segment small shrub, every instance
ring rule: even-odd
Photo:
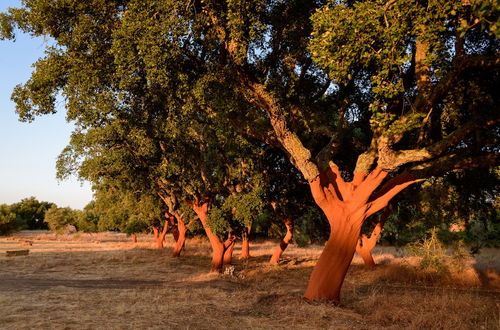
[[[418,242],[407,245],[408,254],[412,256],[416,256],[421,258],[419,265],[420,269],[431,274],[444,275],[454,272],[459,272],[464,270],[468,261],[471,258],[462,241],[457,242],[449,249],[439,240],[437,230],[433,229],[429,237]]]
[[[457,241],[452,245],[451,250],[450,270],[456,273],[464,271],[466,267],[468,261],[472,259],[469,250],[465,246],[464,241]]]
[[[69,226],[75,226],[77,222],[77,216],[78,216],[77,212],[67,207],[65,208],[60,208],[53,206],[46,212],[44,221],[48,224],[50,230],[58,234],[64,234]]]

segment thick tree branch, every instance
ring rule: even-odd
[[[473,155],[461,154],[457,153],[444,156],[425,163],[416,165],[395,176],[385,183],[383,187],[371,196],[369,202],[369,206],[366,217],[367,217],[377,212],[387,205],[394,196],[407,187],[412,184],[426,179],[432,176],[442,175],[450,171],[459,169],[480,168],[486,168],[500,164],[500,154],[496,153],[492,154]]]
[[[314,162],[310,150],[305,147],[296,133],[289,128],[282,110],[273,97],[268,93],[263,85],[253,82],[247,77],[240,74],[240,80],[248,92],[247,97],[249,101],[253,103],[266,112],[268,116],[277,138],[280,142],[285,150],[290,154],[294,164],[308,182],[311,182],[319,176],[319,171],[318,167]]]
[[[247,137],[253,138],[266,144],[282,150],[286,151],[281,144],[277,139],[273,131],[267,129],[267,128],[262,127],[256,130],[255,126],[249,125],[245,122],[241,121],[237,118],[229,118],[229,121],[235,130],[240,134]]]
[[[475,67],[482,68],[498,67],[500,64],[500,57],[496,56],[492,57],[488,56],[466,55],[455,57],[452,64],[452,70],[449,71],[446,76],[439,81],[431,90],[427,98],[417,97],[412,107],[419,112],[426,113],[437,103],[443,98],[456,83],[458,76],[466,69]]]
[[[370,199],[366,213],[366,218],[374,214],[387,206],[393,197],[410,185],[419,181],[422,181],[422,179],[417,179],[413,178],[411,174],[407,170],[389,180],[380,190],[380,191],[374,194]]]
[[[457,144],[472,132],[495,124],[500,121],[500,115],[499,117],[487,119],[481,118],[466,123],[441,140],[430,146],[421,149],[405,150],[396,151],[392,150],[388,147],[384,149],[379,150],[379,157],[378,164],[387,170],[391,171],[407,163],[426,161],[441,156],[449,148]]]
[[[500,165],[500,154],[497,153],[474,155],[459,153],[452,154],[447,155],[431,161],[416,165],[408,169],[408,171],[413,178],[427,178],[433,176],[437,176],[453,170],[475,168],[486,168]]]

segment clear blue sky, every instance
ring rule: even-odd
[[[86,183],[82,185],[75,177],[61,182],[56,181],[55,163],[58,155],[68,143],[73,126],[65,121],[65,115],[64,106],[60,107],[57,114],[38,117],[31,123],[19,123],[14,104],[9,98],[15,85],[25,82],[30,76],[32,69],[31,64],[43,56],[44,42],[42,38],[36,39],[18,33],[15,42],[5,40],[0,42],[0,204],[5,203],[10,204],[18,201],[23,198],[33,196],[42,201],[54,202],[59,206],[69,206],[73,208],[81,209],[91,200],[92,196],[90,185]],[[0,11],[4,12],[7,7],[19,7],[20,0],[0,0]]]

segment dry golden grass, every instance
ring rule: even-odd
[[[273,242],[257,242],[251,248],[252,258],[248,261],[238,260],[238,248],[235,252],[233,275],[208,275],[210,248],[204,239],[189,239],[184,255],[177,260],[169,256],[173,241],[167,237],[167,248],[162,250],[153,249],[154,243],[152,236],[139,236],[139,244],[133,244],[122,234],[106,233],[56,236],[49,233],[24,232],[14,236],[0,239],[0,329],[204,329],[281,328],[304,329],[373,329],[384,328],[401,329],[499,329],[499,317],[498,254],[496,250],[485,251],[462,273],[439,277],[417,271],[414,260],[402,257],[394,248],[377,248],[375,259],[380,265],[372,270],[365,270],[359,257],[355,257],[345,282],[341,307],[325,303],[309,303],[301,298],[309,275],[321,251],[320,245],[302,249],[292,245],[285,253],[283,262],[277,267],[266,263],[275,246]],[[30,256],[5,258],[5,250],[27,248],[21,244],[31,239]]]

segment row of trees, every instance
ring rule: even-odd
[[[0,235],[3,235],[23,229],[35,230],[42,229],[48,229],[47,223],[44,222],[45,212],[55,205],[54,203],[39,201],[33,197],[21,199],[21,201],[10,205],[4,204],[0,204]]]
[[[93,216],[94,211],[91,203],[85,207],[83,211],[72,209],[68,207],[62,208],[51,202],[38,201],[35,197],[23,198],[20,202],[9,204],[0,204],[0,235],[6,235],[23,229],[32,230],[45,230],[49,229],[57,233],[65,233],[69,226],[82,231],[97,231],[97,224]]]
[[[232,252],[236,236],[246,240],[256,216],[269,204],[285,219],[307,211],[315,203],[326,217],[326,245],[312,273],[304,296],[309,300],[326,299],[339,302],[341,286],[356,249],[372,245],[361,232],[366,220],[384,210],[399,193],[413,184],[457,170],[497,167],[498,163],[498,114],[499,42],[498,3],[494,1],[404,1],[311,1],[217,0],[189,1],[159,0],[116,0],[68,1],[30,0],[0,16],[2,38],[14,38],[14,27],[33,35],[51,36],[53,42],[46,49],[46,57],[36,62],[33,74],[25,84],[17,86],[12,96],[21,120],[30,121],[37,115],[54,113],[57,95],[64,96],[68,119],[76,124],[70,143],[57,161],[60,178],[73,173],[92,182],[97,193],[118,191],[145,206],[139,210],[154,214],[159,207],[166,207],[168,221],[177,224],[179,232],[196,215],[212,245],[212,270],[219,271]],[[473,182],[474,187],[482,187],[485,182]]]

